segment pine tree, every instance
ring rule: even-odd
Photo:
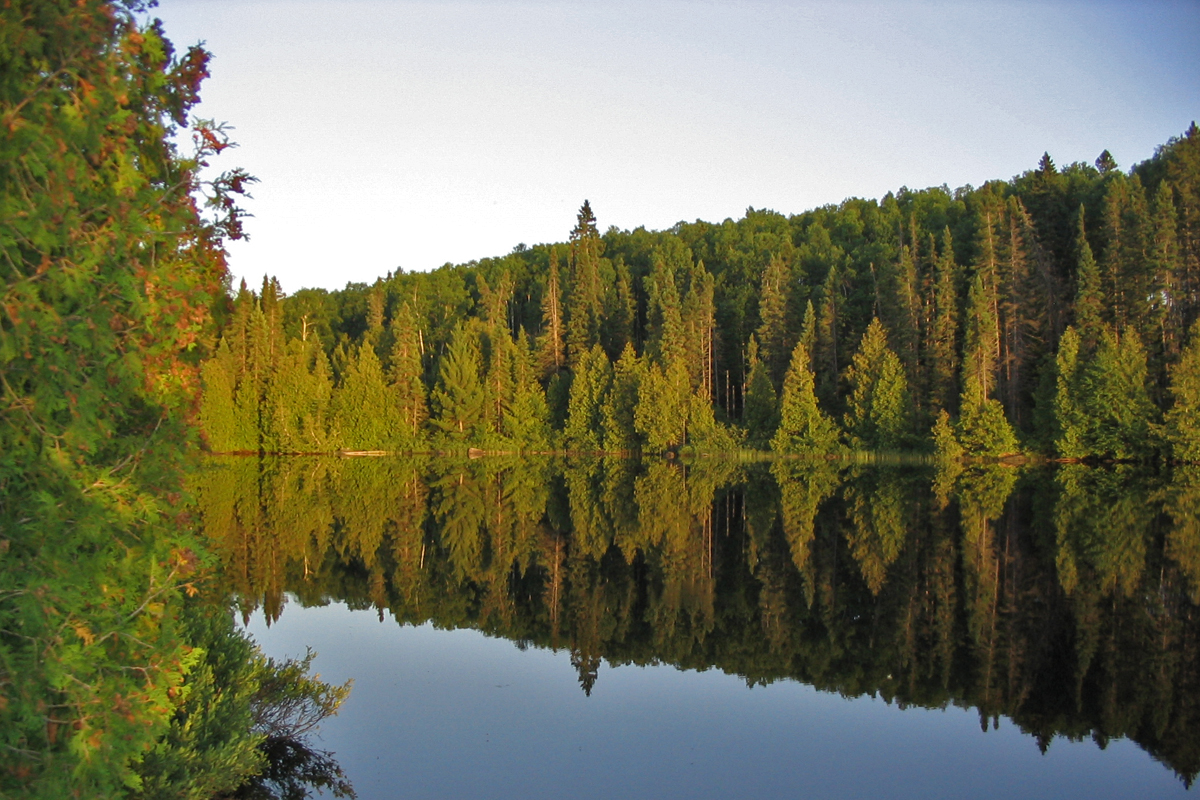
[[[547,378],[558,373],[565,365],[565,328],[562,312],[558,257],[557,248],[552,247],[550,253],[549,271],[546,286],[542,299],[542,333],[538,343],[538,358],[539,366],[543,378]]]
[[[1200,462],[1200,320],[1196,320],[1192,327],[1187,345],[1177,363],[1172,367],[1170,389],[1172,404],[1165,418],[1166,437],[1170,444],[1174,458],[1190,462]]]
[[[771,441],[771,448],[778,452],[790,452],[824,454],[833,453],[837,447],[838,431],[832,420],[819,409],[815,391],[815,378],[810,367],[810,355],[802,342],[793,349],[790,365],[783,384],[779,425]]]
[[[774,386],[781,384],[791,348],[788,342],[788,302],[790,270],[782,257],[776,254],[772,256],[762,276],[759,300],[759,315],[760,323],[756,333],[759,345],[759,357],[764,363]]]
[[[683,302],[681,315],[682,335],[688,368],[692,387],[711,403],[712,399],[715,367],[714,361],[715,315],[714,297],[715,283],[713,276],[705,269],[702,261],[695,261],[690,268],[688,290]]]
[[[1084,368],[1080,384],[1082,404],[1088,420],[1087,450],[1089,455],[1109,456],[1120,459],[1146,456],[1152,445],[1150,434],[1156,411],[1147,392],[1147,361],[1145,349],[1134,331],[1128,330],[1119,340],[1107,329],[1102,334],[1094,356]]]
[[[486,398],[480,374],[481,358],[477,333],[461,324],[455,328],[448,347],[441,360],[438,382],[431,395],[434,425],[452,441],[465,442],[478,441],[483,431]]]
[[[385,449],[392,444],[395,433],[402,428],[398,409],[384,377],[382,366],[369,339],[365,337],[350,360],[331,401],[332,426],[342,447],[351,450]]]
[[[895,353],[888,347],[885,330],[876,317],[866,331],[847,371],[847,379],[850,389],[844,421],[844,427],[853,446],[868,450],[889,450],[901,447],[908,437],[910,407],[903,367]]]
[[[1054,447],[1059,456],[1065,458],[1080,458],[1089,454],[1086,412],[1081,401],[1080,378],[1081,374],[1080,343],[1078,335],[1073,327],[1068,327],[1061,338],[1055,364],[1056,380],[1056,389],[1054,401]]]
[[[235,445],[236,429],[236,412],[234,402],[234,394],[236,383],[233,356],[226,339],[222,338],[213,357],[204,363],[202,370],[203,391],[200,412],[200,425],[206,447],[213,452],[229,452],[237,449]]]
[[[663,367],[653,363],[647,366],[642,378],[635,415],[635,428],[643,440],[645,449],[652,453],[663,452],[683,445],[686,438],[691,394],[686,368],[680,360]]]
[[[1103,307],[1103,300],[1099,269],[1087,240],[1084,225],[1084,209],[1082,204],[1079,208],[1076,241],[1076,252],[1077,256],[1075,314],[1076,324],[1083,346],[1089,349],[1094,346],[1098,339],[1102,325]]]
[[[577,217],[577,224],[570,236],[571,291],[568,304],[567,341],[567,358],[570,365],[575,366],[594,345],[599,343],[603,319],[603,304],[604,292],[600,275],[600,261],[602,245],[590,205],[585,199]]]
[[[601,440],[603,433],[601,410],[612,379],[612,367],[602,347],[597,343],[576,363],[570,391],[567,425],[564,431],[564,437],[568,448],[581,451],[597,451],[601,449]]]
[[[614,367],[611,389],[606,396],[602,407],[603,435],[602,443],[605,450],[616,452],[637,450],[640,445],[635,424],[635,416],[644,366],[635,354],[632,345],[627,344]]]
[[[935,266],[934,314],[925,350],[930,372],[930,402],[933,407],[951,410],[958,394],[955,380],[958,364],[957,336],[958,330],[956,276],[957,268],[955,263],[950,231],[948,227],[943,232],[942,253]]]
[[[421,343],[422,339],[411,304],[406,300],[400,307],[390,324],[392,347],[389,360],[390,366],[388,381],[395,405],[398,410],[401,427],[397,434],[397,440],[410,447],[421,439],[423,427],[428,416],[428,410],[425,387],[422,378],[424,371]]]
[[[759,356],[759,350],[756,337],[751,335],[748,348],[749,375],[743,409],[743,423],[747,432],[747,442],[753,447],[767,447],[779,424],[779,411],[777,397],[770,376],[768,367]]]
[[[522,330],[515,345],[514,374],[515,394],[504,418],[503,433],[515,446],[525,450],[544,450],[550,446],[551,435],[549,410],[544,392],[538,380],[534,362],[535,355]]]

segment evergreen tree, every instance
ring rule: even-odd
[[[1143,332],[1143,340],[1150,348],[1151,372],[1155,398],[1161,397],[1166,384],[1166,365],[1178,355],[1184,333],[1182,317],[1177,302],[1180,292],[1180,277],[1181,269],[1177,236],[1177,218],[1172,189],[1167,181],[1161,181],[1154,195],[1150,211],[1146,270],[1150,285],[1147,327]]]
[[[428,413],[425,388],[422,378],[424,372],[421,333],[411,304],[405,300],[392,320],[390,327],[392,344],[388,381],[399,416],[400,428],[396,433],[397,441],[411,447],[420,440]]]
[[[514,381],[515,391],[513,399],[504,418],[503,433],[516,446],[525,450],[543,450],[549,447],[551,438],[550,416],[544,392],[538,380],[534,361],[535,355],[522,330],[515,346],[514,371]]]
[[[1084,368],[1080,385],[1083,405],[1088,419],[1088,454],[1111,456],[1119,459],[1140,457],[1147,454],[1152,446],[1150,435],[1156,412],[1147,391],[1147,363],[1145,351],[1135,331],[1127,331],[1119,340],[1107,329],[1102,335],[1094,356]]]
[[[644,364],[635,354],[632,345],[627,344],[614,367],[611,389],[606,395],[602,408],[603,434],[602,445],[605,450],[616,452],[637,450],[640,446],[635,419]]]
[[[479,440],[483,431],[486,397],[480,374],[481,358],[477,335],[461,323],[455,329],[439,369],[439,380],[431,395],[434,425],[451,440],[465,443]]]
[[[559,372],[565,365],[565,327],[562,314],[558,256],[558,248],[552,247],[550,251],[549,273],[542,299],[542,333],[538,343],[538,359],[542,377],[546,378]]]
[[[605,292],[601,281],[600,268],[602,245],[590,205],[585,199],[577,217],[577,224],[570,236],[571,289],[568,305],[567,340],[567,358],[570,365],[575,366],[595,344],[599,343],[603,319],[603,300]]]
[[[791,348],[788,342],[788,310],[787,306],[790,278],[790,269],[782,257],[776,254],[772,256],[763,273],[759,298],[759,314],[760,322],[757,332],[759,347],[759,358],[763,361],[774,386],[781,384]]]
[[[686,368],[682,361],[674,361],[664,368],[655,364],[648,365],[643,375],[634,417],[635,428],[642,438],[646,450],[653,453],[663,452],[683,445],[686,439],[691,396]]]
[[[850,389],[844,421],[844,427],[854,447],[869,450],[884,450],[897,449],[904,444],[909,432],[909,403],[903,367],[896,355],[888,346],[883,326],[877,318],[872,320],[847,371],[847,381]]]
[[[1191,462],[1200,462],[1200,318],[1192,326],[1188,343],[1177,363],[1172,367],[1170,390],[1172,405],[1166,415],[1166,436],[1171,446],[1173,455],[1176,459]]]
[[[365,450],[384,449],[391,445],[396,434],[403,426],[394,398],[387,385],[381,364],[369,339],[365,339],[351,358],[331,401],[332,426],[341,447],[351,450]]]
[[[576,363],[570,393],[567,424],[563,435],[568,448],[581,451],[597,451],[601,449],[601,440],[603,435],[602,408],[612,380],[612,367],[602,347],[597,343]]]
[[[793,351],[789,368],[784,381],[781,402],[780,423],[771,441],[771,448],[778,452],[793,452],[823,454],[832,453],[836,449],[838,436],[837,425],[819,409],[815,391],[815,379],[810,367],[810,357],[803,343],[798,343]]]
[[[677,282],[677,268],[687,268],[691,263],[691,255],[678,240],[669,240],[673,247],[656,248],[647,287],[648,303],[648,351],[663,367],[677,361],[686,364],[688,345],[685,336],[682,311]]]
[[[1088,454],[1086,411],[1082,404],[1080,380],[1081,375],[1080,344],[1078,335],[1073,327],[1068,327],[1061,338],[1055,364],[1056,380],[1056,389],[1054,401],[1054,447],[1059,456],[1065,458],[1080,458]]]
[[[840,317],[841,295],[841,272],[835,264],[830,269],[822,286],[820,304],[817,317],[816,358],[817,392],[826,407],[831,407],[837,397],[837,384],[840,373],[839,340],[841,325]]]
[[[748,443],[754,447],[765,447],[771,440],[779,424],[779,411],[777,397],[770,376],[768,367],[760,357],[756,337],[752,335],[749,342],[748,356],[749,364],[749,377],[743,409],[743,422],[747,432]]]
[[[213,452],[229,452],[236,449],[236,429],[237,423],[234,396],[236,384],[235,364],[227,340],[222,338],[213,357],[204,363],[202,370],[203,391],[200,412],[200,425],[207,448]]]
[[[958,327],[956,277],[957,269],[955,262],[950,231],[948,227],[943,232],[942,252],[935,267],[934,314],[925,349],[930,371],[930,402],[933,407],[952,410],[952,405],[958,394],[955,377],[957,373],[958,361],[957,337]]]
[[[689,270],[689,281],[688,290],[683,302],[681,315],[682,337],[692,387],[711,404],[713,395],[715,363],[714,343],[716,326],[714,300],[715,282],[713,276],[705,269],[702,261],[695,261]]]
[[[1103,303],[1099,269],[1087,240],[1084,227],[1084,207],[1080,206],[1078,217],[1076,244],[1077,263],[1076,276],[1075,322],[1084,348],[1092,348],[1098,340],[1102,325]]]

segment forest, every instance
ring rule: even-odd
[[[1147,160],[1123,172],[1105,150],[1092,164],[1077,162],[1059,169],[1047,153],[1034,170],[980,187],[901,189],[878,200],[852,199],[792,216],[750,208],[739,221],[680,223],[665,231],[601,229],[586,200],[566,243],[517,246],[505,256],[418,273],[398,271],[339,291],[302,289],[287,297],[269,277],[256,293],[243,285],[217,311],[223,335],[203,369],[204,391],[200,416],[206,447],[215,452],[451,451],[710,452],[749,449],[821,455],[855,451],[935,451],[948,457],[1034,455],[1064,459],[1197,461],[1200,455],[1200,133],[1194,123]]]
[[[522,456],[468,459],[415,456],[381,459],[292,458],[278,459],[216,458],[192,480],[206,531],[244,615],[260,607],[273,620],[291,603],[318,607],[337,600],[404,624],[477,629],[520,645],[569,651],[583,693],[605,679],[601,666],[670,664],[689,671],[716,668],[755,684],[791,679],[848,697],[877,694],[901,706],[974,708],[985,731],[1005,716],[1046,749],[1057,736],[1099,743],[1129,737],[1190,785],[1200,771],[1196,601],[1200,599],[1200,471],[1189,465],[1163,471],[1146,465],[1013,467],[1004,464],[866,465],[843,459],[694,460]]]

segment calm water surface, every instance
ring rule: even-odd
[[[356,682],[342,714],[323,725],[321,745],[335,752],[362,797],[1168,797],[1186,794],[1200,756],[1196,602],[1200,575],[1200,475],[1126,470],[946,470],[796,462],[774,464],[626,462],[232,460],[215,461],[197,489],[205,521],[254,636],[270,656],[299,655],[312,646],[324,679]]]
[[[306,645],[319,651],[315,666],[327,680],[355,679],[353,694],[340,715],[322,727],[321,745],[336,752],[361,798],[621,797],[1028,798],[1151,798],[1189,795],[1179,780],[1129,740],[1113,741],[1103,750],[1090,741],[1055,740],[1044,756],[1034,740],[1006,720],[982,734],[978,712],[952,707],[943,710],[903,709],[869,697],[850,700],[794,681],[748,688],[744,680],[716,671],[682,671],[669,666],[604,668],[590,697],[581,692],[567,651],[528,649],[472,631],[405,626],[366,610],[352,611],[341,603],[305,609],[292,604],[270,629],[260,611],[247,627],[270,656],[303,655]]]

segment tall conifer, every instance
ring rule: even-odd
[[[833,452],[837,443],[838,433],[835,423],[819,409],[815,391],[815,379],[810,366],[810,357],[802,341],[795,346],[784,382],[782,393],[779,425],[771,441],[771,448],[778,452],[791,452],[825,454]]]
[[[910,405],[903,367],[895,353],[889,348],[882,324],[875,317],[866,331],[847,371],[847,380],[850,389],[844,421],[844,427],[854,447],[870,450],[890,450],[902,447],[909,433],[910,419]]]

